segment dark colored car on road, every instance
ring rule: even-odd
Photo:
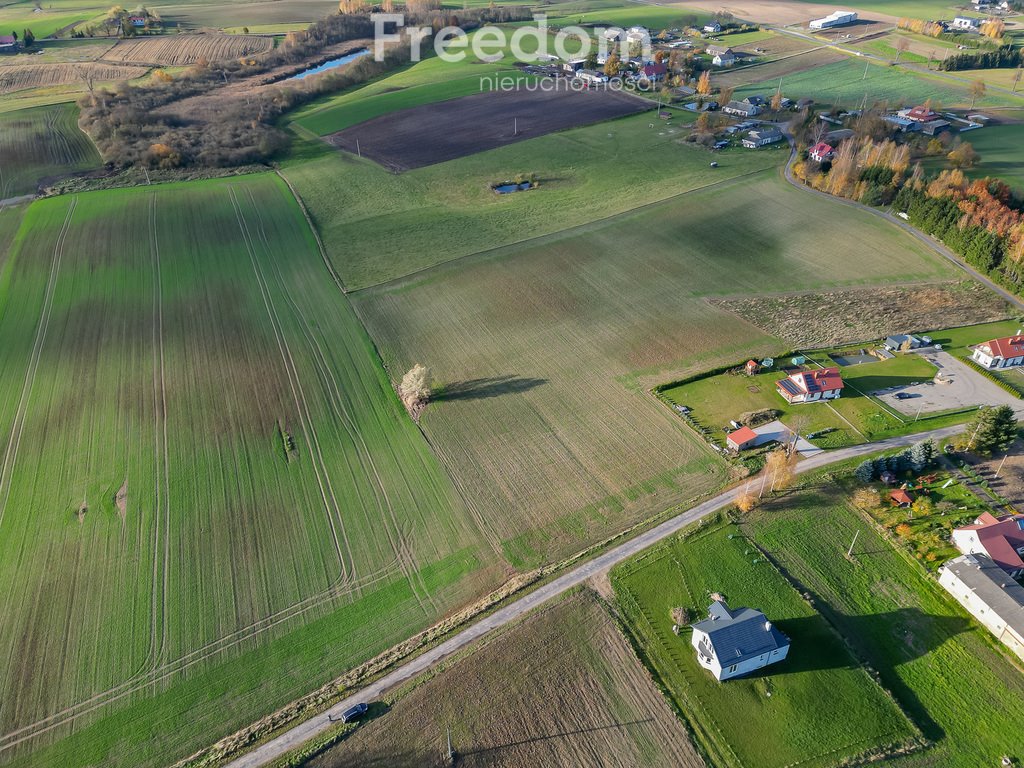
[[[341,717],[342,722],[347,723],[351,722],[357,719],[368,711],[368,705],[365,703],[360,703],[351,707],[344,712]]]

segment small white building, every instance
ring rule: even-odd
[[[975,31],[979,30],[982,19],[962,16],[956,16],[950,25],[952,29],[966,31]]]
[[[1019,331],[1016,336],[991,340],[978,345],[973,350],[972,359],[980,365],[989,369],[996,369],[1012,367],[1024,364],[1024,336]]]
[[[591,85],[607,83],[609,80],[608,76],[601,72],[590,70],[582,70],[576,73],[576,78]]]
[[[749,608],[731,610],[723,600],[716,600],[710,605],[708,618],[692,625],[692,645],[696,649],[698,662],[721,681],[749,673],[785,659],[788,654],[790,640],[771,623],[762,612]]]
[[[710,34],[716,34],[720,33],[722,28],[720,23],[714,20],[703,26],[703,32]]]
[[[812,20],[809,24],[809,28],[813,30],[822,30],[839,26],[850,24],[856,21],[858,17],[856,12],[840,10],[834,12],[823,18]]]
[[[712,65],[718,67],[730,67],[734,65],[737,59],[737,58],[732,52],[726,52],[728,53],[716,54],[712,59]]]
[[[939,569],[939,583],[976,619],[1002,643],[1024,661],[1024,588],[1007,575],[992,559],[982,554],[969,554],[953,559]]]
[[[745,148],[754,149],[784,140],[784,136],[779,130],[773,126],[749,131],[746,137],[742,140],[742,144]]]

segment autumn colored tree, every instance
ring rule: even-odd
[[[958,168],[970,168],[977,164],[980,156],[969,142],[964,142],[948,153],[947,158],[953,167]]]
[[[894,62],[897,64],[901,56],[904,53],[910,48],[910,41],[904,37],[900,37],[896,43],[896,56]]]
[[[696,91],[700,95],[705,96],[710,95],[712,89],[710,75],[709,71],[705,70],[701,74],[697,84]]]
[[[734,86],[723,86],[719,88],[719,100],[723,106],[729,102],[732,101],[735,90]]]
[[[415,414],[418,410],[424,406],[431,396],[431,372],[427,367],[417,363],[405,374],[399,387],[399,394],[404,404],[411,414]]]
[[[969,87],[969,91],[972,97],[971,108],[973,109],[978,99],[984,97],[986,92],[986,86],[983,80],[977,79],[972,81]]]
[[[738,510],[742,513],[748,513],[758,506],[760,500],[757,495],[748,490],[744,490],[736,495],[735,503]]]
[[[621,59],[617,54],[611,53],[606,60],[603,71],[606,76],[610,78],[618,76],[621,66]]]
[[[781,90],[777,90],[771,98],[770,105],[771,110],[776,112],[781,109],[783,96]]]
[[[786,449],[779,447],[767,455],[765,465],[765,471],[768,475],[772,491],[783,489],[791,485],[795,477],[796,453],[789,453]]]

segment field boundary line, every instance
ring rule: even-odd
[[[400,276],[350,290],[349,294],[354,294],[387,288],[396,285],[434,270],[441,270],[472,258],[484,258],[498,255],[505,250],[514,251],[524,246],[573,236],[574,233],[581,233],[591,228],[614,222],[615,220],[631,217],[691,194],[726,185],[754,175],[776,172],[778,169],[770,167],[757,169],[695,187],[615,213],[545,234],[537,235],[459,256],[439,263],[419,268]]]

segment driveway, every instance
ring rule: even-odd
[[[776,441],[783,445],[792,440],[793,431],[778,420],[769,423],[753,429],[759,436],[754,445],[761,445],[772,441]],[[818,448],[802,437],[798,437],[796,444],[797,451],[805,458],[821,453],[823,449]]]
[[[939,370],[935,381],[923,381],[919,384],[901,387],[872,393],[887,405],[904,414],[914,416],[919,412],[928,413],[987,405],[1008,405],[1019,414],[1024,414],[1024,401],[1007,392],[948,352],[927,348],[914,351],[931,362]],[[904,393],[911,396],[904,399],[897,398],[897,393]]]

